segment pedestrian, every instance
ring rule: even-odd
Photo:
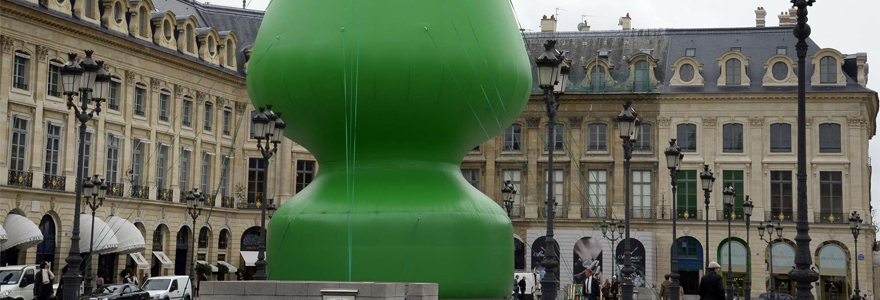
[[[661,283],[660,295],[660,299],[663,300],[667,300],[669,299],[670,287],[671,283],[669,274],[664,275],[665,281]]]
[[[616,275],[612,278],[612,288],[611,286],[612,299],[618,299],[619,289],[619,282]]]
[[[542,294],[540,281],[536,281],[532,289],[533,299],[536,300],[540,300]]]
[[[58,299],[62,299],[63,297],[64,278],[63,275],[67,273],[68,269],[68,268],[67,264],[61,269],[60,273],[61,271],[62,276],[59,277],[58,286],[57,290],[55,292],[55,298]]]
[[[602,287],[602,293],[603,299],[608,300],[612,299],[611,298],[611,283],[610,279],[606,278],[605,281],[604,285]]]
[[[142,283],[146,282],[149,277],[149,274],[147,273],[145,273],[142,278],[143,278],[139,284]]]
[[[99,288],[104,285],[104,280],[102,276],[98,276],[96,282],[97,287]]]
[[[513,293],[514,299],[518,299],[520,298],[519,281],[519,275],[515,275],[513,289]]]
[[[684,290],[681,286],[681,281],[679,280],[677,280],[679,287],[679,298],[680,300],[684,300]]]
[[[725,294],[721,276],[717,274],[720,268],[718,262],[709,262],[708,271],[701,279],[699,290],[699,295],[701,300],[725,300]]]
[[[600,283],[597,278],[594,277],[591,269],[586,269],[585,272],[586,277],[584,281],[583,293],[587,300],[600,300]]]
[[[519,281],[518,283],[519,291],[520,291],[519,300],[524,300],[527,284],[525,280],[525,276],[522,276]]]
[[[243,281],[244,279],[243,273],[241,271],[238,271],[236,272],[237,278],[238,281]]]
[[[50,266],[48,261],[44,261],[44,262],[40,264],[40,268],[36,274],[34,280],[35,283],[33,289],[34,299],[41,300],[49,300],[52,295],[53,291],[53,285],[55,277],[51,271],[49,266]]]

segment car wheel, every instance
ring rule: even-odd
[[[191,300],[190,296],[188,295],[187,294],[184,298],[184,300]]]
[[[165,300],[171,300],[167,297],[165,298],[163,299]]]

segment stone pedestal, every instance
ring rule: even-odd
[[[199,300],[323,300],[325,296],[330,296],[337,300],[341,296],[353,296],[355,300],[438,300],[438,283],[388,283],[366,282],[328,282],[306,281],[203,281],[199,288]]]

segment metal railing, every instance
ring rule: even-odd
[[[234,202],[234,198],[232,197],[222,197],[221,200],[221,207],[226,208],[233,208],[235,207]]]
[[[556,205],[558,206],[554,206],[554,217],[557,218],[565,218],[564,215],[565,208],[561,205]],[[547,210],[546,207],[539,207],[539,214],[542,218],[546,218],[547,214]]]
[[[130,197],[137,199],[148,199],[150,190],[151,189],[147,186],[133,185],[131,190]]]
[[[844,223],[848,221],[845,217],[845,214],[842,212],[830,211],[832,212],[826,211],[822,211],[820,212],[816,212],[815,219],[815,223]]]
[[[12,186],[29,187],[27,188],[33,187],[33,172],[16,171],[10,170],[8,173],[8,180],[7,184]]]
[[[677,212],[678,219],[691,220],[701,220],[703,215],[702,210],[700,210],[696,207],[678,207]]]
[[[258,201],[256,202],[240,202],[237,204],[237,208],[240,209],[261,209],[262,207],[262,202]]]
[[[597,218],[604,219],[609,218],[612,214],[611,207],[603,205],[588,205],[581,208],[581,218],[588,219],[593,218]]]
[[[158,189],[157,192],[157,200],[161,201],[172,202],[173,200],[173,191],[170,189]]]
[[[120,183],[108,183],[107,185],[107,189],[106,196],[117,197],[124,197],[124,184]]]
[[[632,207],[631,214],[632,218],[635,219],[654,219],[653,208],[654,207],[646,206],[648,207],[643,206],[641,207]]]
[[[742,207],[735,207],[732,216],[733,220],[744,220],[744,212]],[[727,220],[728,216],[728,211],[726,208],[721,210],[717,210],[717,220]]]
[[[772,208],[770,213],[767,217],[768,221],[791,221],[796,219],[796,212],[794,212],[792,208]]]
[[[64,191],[66,186],[66,176],[52,175],[44,174],[43,179],[43,187],[44,189]]]

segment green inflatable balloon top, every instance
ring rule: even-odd
[[[322,164],[350,160],[418,160],[460,163],[466,152],[509,126],[522,113],[531,90],[531,70],[521,35],[507,0],[364,0],[284,0],[274,2],[268,7],[249,62],[248,89],[255,106],[273,105],[273,111],[282,112],[287,125],[286,136],[307,148]]]

